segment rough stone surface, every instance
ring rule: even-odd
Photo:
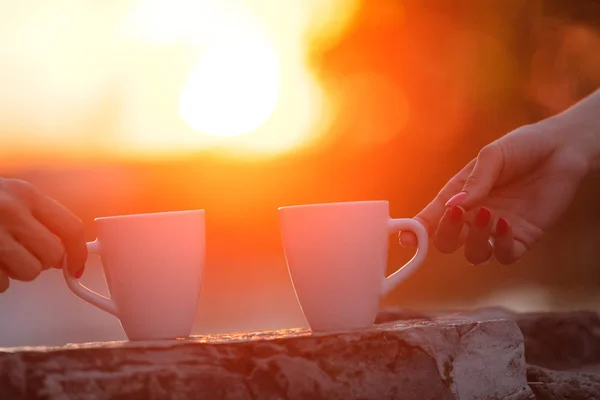
[[[479,321],[497,318],[512,319],[517,323],[524,337],[525,350],[527,365],[527,382],[538,400],[589,399],[600,399],[600,316],[596,313],[588,311],[549,313],[516,313],[500,308],[486,308],[464,312],[451,312],[447,311],[429,312],[420,316],[416,312],[402,309],[388,309],[379,314],[378,321],[392,321],[396,319],[418,319],[427,320],[445,318],[464,318]]]
[[[515,319],[524,335],[528,363],[558,370],[563,370],[579,368],[583,365],[600,363],[600,319],[597,313],[582,311],[567,313],[536,313],[517,315]]]
[[[533,394],[527,384],[522,335],[514,320],[498,319],[475,321],[463,318],[444,318],[439,320],[419,320],[383,323],[368,330],[321,334],[300,330],[195,337],[189,340],[153,342],[125,342],[75,345],[59,348],[22,348],[0,349],[0,399],[215,399],[420,399],[501,399],[512,400],[532,398]]]
[[[583,399],[600,399],[600,319],[597,313],[585,311],[564,313],[536,313],[516,315],[515,319],[524,335],[528,368],[528,381],[537,398],[541,400]]]
[[[535,400],[542,400],[575,399],[579,400],[596,399],[600,399],[600,374],[574,371],[555,371],[535,366],[529,366],[527,372],[528,382],[537,399]]]

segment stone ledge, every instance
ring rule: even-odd
[[[458,312],[445,311],[422,313],[396,308],[391,308],[381,312],[378,317],[379,322],[402,319],[421,320],[430,320],[450,315],[454,318],[460,317],[476,321],[498,318],[512,319],[517,323],[524,337],[528,382],[537,400],[592,399],[600,399],[600,315],[590,311],[517,313],[501,308],[488,308]]]
[[[589,399],[596,399],[600,398],[600,374],[594,373],[575,371],[555,371],[535,366],[528,366],[527,372],[528,383],[535,395],[536,400],[547,400],[570,399],[584,400]]]
[[[58,348],[22,348],[0,349],[0,398],[15,399],[189,399],[400,399],[531,399],[533,395],[526,382],[523,337],[516,323],[508,318],[477,321],[461,318],[447,318],[433,321],[390,322],[360,331],[316,334],[303,330],[200,336],[180,341],[104,343],[75,345]]]

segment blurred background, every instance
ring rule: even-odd
[[[88,241],[95,239],[94,218],[107,215],[191,209],[207,209],[207,264],[194,334],[306,326],[288,276],[280,241],[277,214],[278,206],[309,203],[382,199],[389,200],[393,217],[411,217],[429,202],[446,181],[475,156],[482,146],[515,128],[561,111],[600,86],[600,4],[595,0],[285,0],[20,0],[0,0],[0,176],[27,179],[74,211],[85,222]],[[381,304],[416,309],[499,305],[522,311],[600,307],[600,180],[591,177],[562,222],[516,266],[469,267],[460,252],[447,257],[432,250],[425,265]],[[0,298],[0,346],[33,345],[125,339],[117,320],[76,298],[65,285],[60,271],[53,270],[26,284],[15,282]],[[92,258],[82,281],[99,292],[107,293],[100,263]],[[390,237],[390,273],[412,256]]]

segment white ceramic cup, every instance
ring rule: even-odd
[[[278,209],[281,234],[287,265],[296,295],[306,320],[313,331],[351,330],[373,326],[381,297],[396,287],[418,268],[426,258],[428,247],[428,235],[422,224],[414,219],[390,219],[389,214],[389,205],[387,201],[363,201],[282,207]],[[400,231],[411,231],[417,235],[418,249],[414,257],[405,265],[390,276],[385,278],[388,254],[389,235]]]
[[[85,287],[67,271],[66,262],[63,268],[64,276],[68,286],[78,297],[117,317],[130,340],[156,340],[188,337],[192,329],[197,309],[205,261],[205,210],[192,210],[158,213],[103,217],[95,219],[98,235],[95,241],[87,243],[89,255],[100,255],[110,295],[109,299]]]

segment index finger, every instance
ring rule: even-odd
[[[460,191],[465,181],[474,167],[476,159],[473,159],[454,176],[447,183],[437,195],[422,211],[417,214],[414,218],[423,224],[427,231],[430,237],[434,235],[438,224],[446,209],[446,204],[449,199]],[[417,245],[417,237],[411,232],[400,232],[399,237],[400,244],[406,247],[413,247]]]

